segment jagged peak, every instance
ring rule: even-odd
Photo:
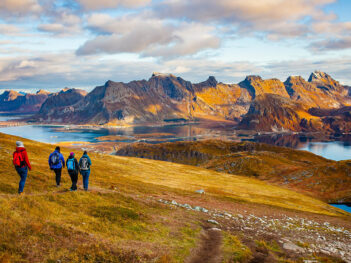
[[[261,76],[257,75],[250,75],[246,76],[246,77],[244,81],[250,81],[248,82],[257,81],[261,81],[263,80]]]
[[[298,82],[305,82],[305,79],[301,76],[289,76],[285,82],[285,83]]]
[[[208,85],[212,86],[216,86],[218,83],[218,82],[214,76],[209,76],[207,80],[205,81],[209,84]]]
[[[51,93],[51,92],[44,90],[41,89],[37,91],[36,94],[39,95],[44,94],[42,95],[47,95]]]
[[[3,94],[12,95],[20,95],[22,94],[14,90],[5,90]]]
[[[115,82],[111,80],[107,80],[109,81],[105,81],[107,82],[103,85],[106,87],[110,86]]]
[[[324,72],[320,71],[315,70],[317,71],[312,72],[308,80],[310,82],[324,80],[334,80],[331,77],[331,76]]]
[[[159,77],[163,78],[170,77],[176,78],[176,76],[170,73],[163,73],[157,72],[153,72],[152,77]]]

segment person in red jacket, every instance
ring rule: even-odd
[[[16,150],[13,154],[13,163],[17,172],[19,175],[21,179],[20,179],[18,192],[20,195],[23,191],[27,177],[28,169],[31,170],[32,168],[30,164],[26,150],[24,147],[23,142],[17,140],[16,145]]]

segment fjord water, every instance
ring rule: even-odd
[[[348,212],[351,213],[351,205],[341,204],[330,204],[333,206]]]
[[[229,139],[237,141],[248,140],[244,137],[232,135],[236,133],[231,129],[220,129],[204,127],[197,125],[177,125],[155,126],[143,126],[128,128],[91,128],[73,129],[67,126],[27,125],[29,126],[21,126],[0,128],[0,132],[18,136],[37,141],[48,143],[67,142],[98,142],[97,137],[103,136],[114,135],[127,137],[122,141],[129,142],[133,142],[138,140],[132,137],[136,135],[152,135],[143,141],[151,143],[170,141],[193,140],[197,140],[205,138],[214,138]],[[328,139],[309,138],[299,135],[289,135],[275,134],[267,136],[258,136],[250,140],[260,142],[289,147],[296,149],[305,150],[324,157],[335,161],[351,159],[351,137],[330,138]],[[156,140],[161,139],[158,135],[162,135],[162,140]]]

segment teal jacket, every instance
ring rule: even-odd
[[[90,170],[90,167],[92,164],[90,157],[87,155],[83,155],[80,159],[79,163],[79,167],[81,167],[82,160],[83,158],[87,158],[88,162],[88,170]]]

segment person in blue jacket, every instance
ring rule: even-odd
[[[55,149],[55,151],[50,154],[48,162],[51,170],[53,170],[55,174],[56,184],[58,188],[60,186],[62,170],[65,166],[65,160],[63,156],[60,152],[60,148],[58,145]]]
[[[79,168],[81,175],[82,173],[83,179],[83,186],[85,191],[88,191],[89,178],[90,174],[90,167],[92,164],[91,160],[88,155],[87,152],[88,151],[84,151],[83,155],[80,159],[79,164]]]

